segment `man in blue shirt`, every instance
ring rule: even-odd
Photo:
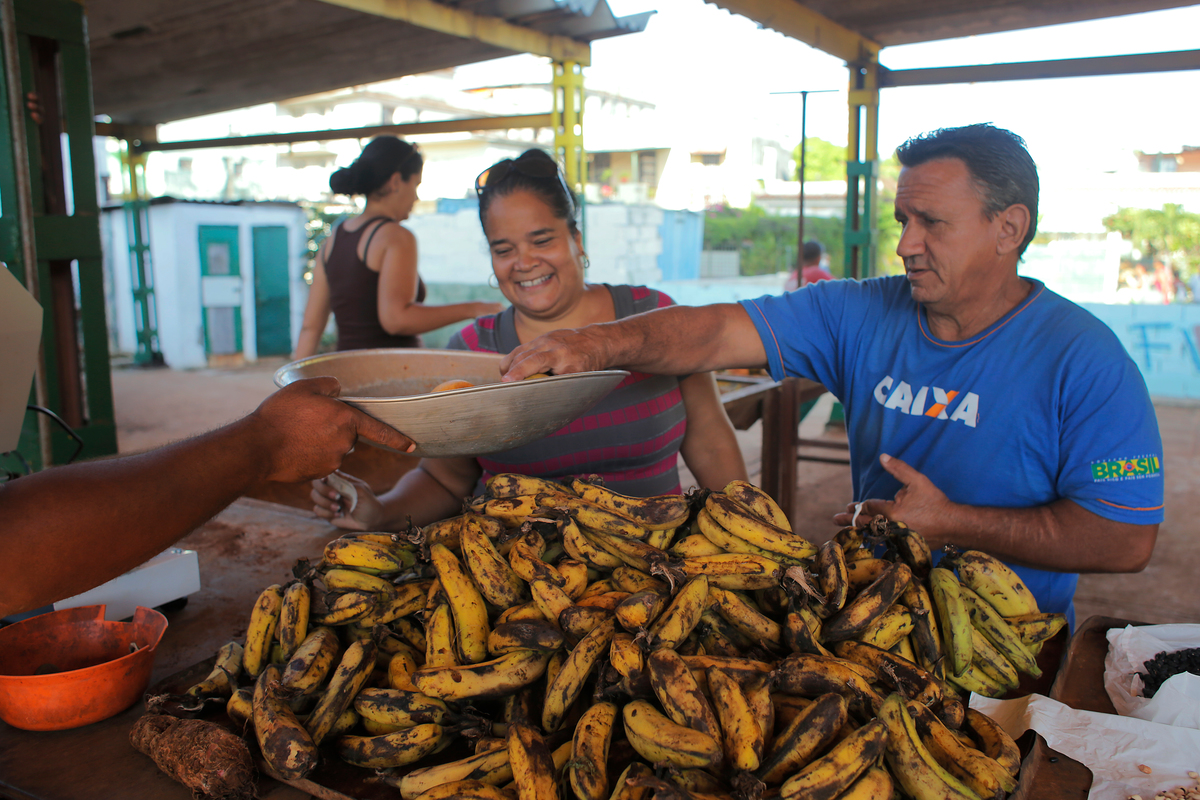
[[[1112,332],[1087,312],[1017,272],[1020,258],[1035,234],[1038,198],[1037,170],[1020,137],[988,124],[936,131],[903,144],[894,215],[904,229],[896,252],[905,260],[905,276],[824,282],[785,295],[732,304],[664,309],[616,322],[548,334],[517,349],[503,364],[508,381],[538,372],[563,373],[619,366],[674,375],[727,367],[768,367],[775,378],[797,375],[821,381],[843,402],[847,412],[854,491],[866,514],[882,513],[921,532],[935,550],[945,543],[984,550],[1015,566],[1044,610],[1070,613],[1078,572],[1140,572],[1150,559],[1162,514],[1162,451],[1157,422],[1141,375]],[[850,509],[834,521],[849,523]]]

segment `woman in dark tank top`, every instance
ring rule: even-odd
[[[329,185],[336,194],[365,195],[366,203],[362,213],[340,223],[318,252],[308,299],[293,360],[315,354],[331,312],[338,329],[337,350],[420,346],[420,334],[454,323],[499,311],[499,303],[471,302],[435,306],[425,304],[425,288],[418,274],[416,238],[400,223],[410,215],[422,177],[423,159],[416,147],[393,136],[379,136],[368,143],[354,163],[333,173]]]

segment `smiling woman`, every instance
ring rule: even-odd
[[[746,469],[711,373],[698,373],[681,378],[634,372],[587,414],[541,440],[505,452],[468,459],[426,459],[384,496],[363,503],[363,486],[358,487],[360,502],[352,516],[343,516],[336,493],[319,480],[312,491],[317,513],[342,527],[387,530],[407,523],[425,524],[456,513],[464,496],[478,490],[490,475],[512,472],[554,479],[597,473],[608,487],[625,494],[643,496],[680,492],[678,458],[680,454],[702,487],[721,489],[732,479],[746,479]],[[450,339],[450,348],[503,354],[547,332],[611,321],[673,304],[669,297],[646,287],[587,283],[585,277],[588,261],[576,221],[577,204],[554,161],[547,153],[535,149],[486,169],[476,181],[482,223],[499,288],[512,305],[501,313],[479,318]]]

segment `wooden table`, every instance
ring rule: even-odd
[[[156,653],[152,684],[212,656],[225,641],[243,638],[250,611],[262,587],[289,579],[291,566],[299,557],[319,558],[325,542],[341,533],[307,513],[272,503],[241,499],[182,541],[179,546],[196,548],[200,555],[201,590],[190,597],[185,608],[168,614],[169,626]],[[0,723],[0,797],[28,800],[191,800],[191,792],[162,773],[149,758],[134,750],[127,740],[129,731],[144,709],[141,702],[126,712],[102,722],[72,730],[55,732],[27,732]],[[262,776],[258,784],[261,800],[302,800],[310,795]]]

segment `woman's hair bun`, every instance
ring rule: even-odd
[[[349,167],[338,168],[331,176],[329,183],[330,187],[333,192],[338,194],[353,195],[361,193],[357,187],[357,177],[355,168],[357,161]]]

